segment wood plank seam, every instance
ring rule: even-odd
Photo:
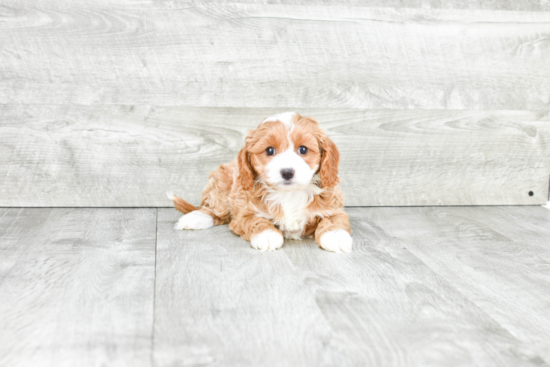
[[[155,319],[156,301],[156,292],[157,278],[156,280],[157,272],[157,258],[158,236],[158,208],[156,208],[155,231],[155,250],[154,271],[154,275],[153,298],[153,318],[151,336],[151,355],[150,357],[151,367],[155,366],[154,358],[155,350],[155,346],[154,342],[155,338],[155,323],[156,317]]]

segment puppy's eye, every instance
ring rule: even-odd
[[[266,154],[269,156],[273,155],[275,152],[274,148],[272,147],[268,147],[266,150]]]
[[[299,153],[302,154],[306,154],[308,152],[308,148],[304,146],[300,146],[299,149]]]

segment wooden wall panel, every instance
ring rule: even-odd
[[[234,158],[243,145],[245,132],[256,127],[263,118],[282,109],[125,106],[90,106],[2,105],[0,112],[0,206],[111,206],[116,207],[171,206],[165,195],[166,190],[172,190],[196,204],[210,171]],[[550,166],[550,115],[546,112],[510,111],[433,111],[334,109],[297,109],[304,115],[316,117],[338,145],[342,154],[340,175],[348,206],[419,205],[483,205],[542,204],[547,201]]]
[[[97,0],[93,2],[86,0],[41,0],[38,4],[37,0],[5,0],[2,2],[10,7],[32,7],[37,5],[50,7],[55,6],[67,6],[92,7],[98,9],[169,9],[198,6],[205,6],[210,4],[214,6],[233,4],[268,5],[282,5],[333,6],[376,7],[400,9],[408,8],[473,10],[505,10],[528,11],[550,11],[550,3],[546,0],[465,0],[461,1],[449,0],[341,0],[337,1],[331,0],[179,0],[175,2],[171,0],[117,0],[116,5],[110,0]]]
[[[255,107],[438,109],[548,109],[550,105],[550,13],[538,11],[548,9],[548,1],[461,2],[459,10],[451,1],[414,1],[410,4],[395,0],[386,5],[379,1],[368,1],[365,6],[356,6],[358,1],[346,1],[343,6],[333,6],[334,2],[317,1],[315,6],[304,6],[302,1],[290,1],[286,4],[185,2],[159,1],[123,1],[119,4],[103,1],[12,1],[0,5],[0,102],[5,103],[40,104],[118,104],[200,106]]]

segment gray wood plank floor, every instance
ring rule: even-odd
[[[153,321],[156,209],[0,209],[0,366],[150,366]]]
[[[381,208],[347,208],[351,221],[355,246],[353,253],[337,255],[320,250],[311,239],[287,241],[282,249],[273,253],[259,253],[223,226],[204,231],[176,231],[171,228],[179,215],[174,209],[0,209],[0,366],[111,365],[146,366],[402,366],[434,365],[479,366],[550,366],[550,325],[548,318],[550,303],[550,210],[539,207],[433,207]]]
[[[408,249],[443,278],[452,282],[455,288],[467,297],[513,335],[532,347],[546,362],[550,362],[550,220],[549,210],[542,208],[529,208],[527,215],[523,207],[513,211],[497,208],[467,208],[463,210],[422,208],[395,210],[388,208],[383,211],[373,212],[369,219],[387,230],[388,235],[396,239],[406,239]],[[537,226],[532,225],[532,221],[537,219],[542,222]],[[396,220],[404,225],[397,227],[392,225]],[[404,217],[408,218],[406,222],[399,221]]]

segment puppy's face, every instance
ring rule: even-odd
[[[265,119],[259,127],[248,136],[245,149],[248,162],[241,160],[240,165],[250,164],[254,176],[259,177],[269,186],[280,191],[290,191],[302,189],[308,186],[317,172],[321,171],[321,179],[323,182],[323,170],[319,170],[327,158],[332,157],[332,161],[325,163],[337,181],[337,171],[338,157],[334,166],[334,154],[338,154],[334,145],[320,128],[316,120],[293,113],[284,113]],[[325,149],[329,144],[334,149]]]

